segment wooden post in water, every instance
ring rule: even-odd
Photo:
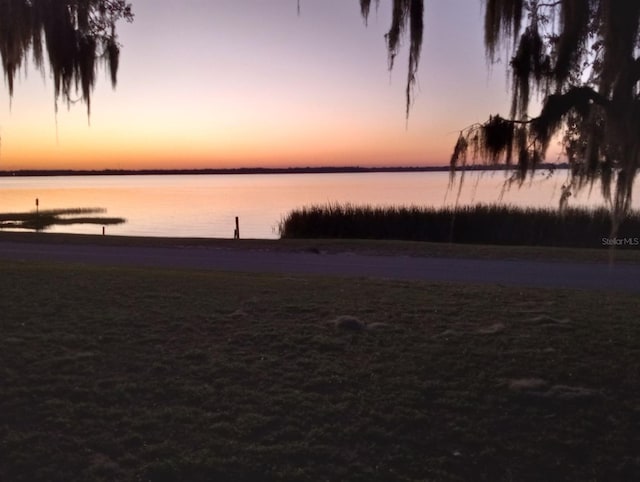
[[[102,234],[104,237],[105,233],[105,226],[102,226]]]
[[[239,217],[236,216],[235,219],[235,226],[234,235],[234,239],[240,239],[239,228]]]

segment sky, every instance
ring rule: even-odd
[[[414,166],[447,165],[459,130],[496,113],[509,114],[508,84],[503,63],[489,68],[484,54],[481,0],[426,0],[425,33],[416,91],[408,121],[405,117],[406,42],[393,70],[389,73],[384,35],[389,30],[392,0],[381,0],[378,11],[373,8],[366,27],[357,0],[300,0],[300,15],[295,0],[132,0],[135,22],[118,24],[118,36],[122,46],[117,88],[113,89],[105,71],[99,73],[89,119],[84,104],[61,105],[56,115],[51,77],[30,65],[22,71],[11,100],[5,84],[0,91],[0,170],[35,169],[104,169],[209,168],[317,166]]]

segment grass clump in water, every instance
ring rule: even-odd
[[[605,209],[569,208],[562,211],[543,208],[522,208],[511,206],[478,204],[473,206],[435,208],[429,207],[379,207],[344,204],[330,204],[304,207],[288,214],[278,226],[281,238],[329,238],[382,239],[483,244],[577,247],[601,247],[611,232],[610,213]],[[640,233],[640,212],[635,211],[622,223],[616,237],[620,239],[637,240]]]
[[[126,222],[125,218],[86,216],[90,214],[106,213],[106,209],[102,208],[71,208],[69,209],[57,209],[34,211],[23,213],[0,213],[0,228],[21,229],[41,231],[56,225],[87,224],[112,225],[121,224]]]

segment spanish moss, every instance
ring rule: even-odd
[[[407,80],[406,87],[406,114],[408,118],[413,97],[413,93],[417,79],[417,71],[419,63],[423,39],[424,23],[424,0],[393,0],[392,11],[392,21],[390,29],[385,36],[387,45],[389,70],[392,70],[403,39],[408,34],[410,42]],[[366,23],[370,12],[371,0],[360,0],[361,13]],[[380,0],[376,0],[377,7]]]
[[[0,0],[0,55],[5,78],[10,96],[14,95],[15,75],[28,61],[30,53],[37,68],[44,69],[45,51],[53,80],[56,103],[61,99],[69,104],[79,95],[90,115],[91,94],[95,85],[98,66],[104,67],[108,73],[114,88],[116,83],[120,48],[117,40],[116,25],[119,20],[132,21],[133,17],[130,4],[122,0]]]
[[[523,0],[487,0],[485,10],[485,44],[488,56],[492,63],[495,59],[496,51],[499,47],[502,41],[511,37],[514,45],[518,37],[520,31],[523,14]]]
[[[520,38],[517,50],[511,61],[512,79],[512,104],[511,113],[512,117],[524,117],[527,113],[532,86],[538,90],[544,87],[550,67],[550,58],[545,53],[542,39],[537,25],[533,24],[526,29]]]
[[[506,53],[513,52],[507,67],[511,75],[512,108],[509,117],[491,116],[487,122],[470,126],[461,131],[451,159],[452,173],[461,162],[509,164],[515,160],[516,176],[520,182],[543,161],[552,139],[560,139],[571,170],[570,189],[579,189],[600,179],[603,196],[611,206],[613,232],[630,209],[633,185],[640,163],[640,58],[638,54],[640,14],[640,0],[563,0],[551,1],[487,0],[485,15],[485,47],[489,60],[495,63],[498,49],[502,47]],[[538,94],[542,107],[538,113],[530,113],[530,102],[534,94]]]
[[[360,3],[361,13],[365,22],[365,26],[368,22],[368,19],[370,11],[371,4],[371,0],[360,0]],[[376,6],[376,10],[379,6],[379,0],[375,0]]]
[[[591,15],[590,4],[591,2],[583,0],[566,0],[560,4],[560,32],[557,41],[557,48],[555,68],[555,78],[556,82],[561,83],[567,81],[571,72],[578,68],[577,62],[580,60],[580,53],[583,53],[588,44],[589,24]]]

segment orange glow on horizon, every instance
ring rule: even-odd
[[[331,126],[305,131],[304,126],[254,129],[245,130],[239,126],[228,126],[218,129],[188,126],[171,128],[150,126],[127,132],[126,128],[111,128],[108,132],[98,127],[60,123],[56,141],[55,125],[46,126],[46,120],[41,128],[47,132],[34,143],[31,128],[14,129],[4,133],[2,149],[0,153],[0,170],[45,169],[175,169],[308,166],[412,166],[443,165],[447,163],[455,137],[440,139],[439,144],[428,136],[410,129],[385,132],[379,128]]]
[[[250,9],[241,2],[193,2],[189,8],[178,7],[178,2],[134,2],[135,22],[119,26],[118,36],[123,46],[116,90],[112,90],[108,77],[99,78],[92,99],[90,120],[83,104],[54,106],[49,72],[22,77],[11,100],[7,98],[0,116],[0,170],[47,169],[172,169],[322,166],[447,166],[460,129],[510,108],[504,78],[498,68],[490,83],[483,48],[482,18],[471,15],[459,16],[459,10],[468,8],[465,0],[433,2],[426,17],[425,39],[416,90],[408,120],[405,115],[406,50],[399,52],[393,72],[389,72],[384,42],[393,10],[382,6],[364,27],[357,2],[309,2],[302,16],[285,3],[252,2]]]

